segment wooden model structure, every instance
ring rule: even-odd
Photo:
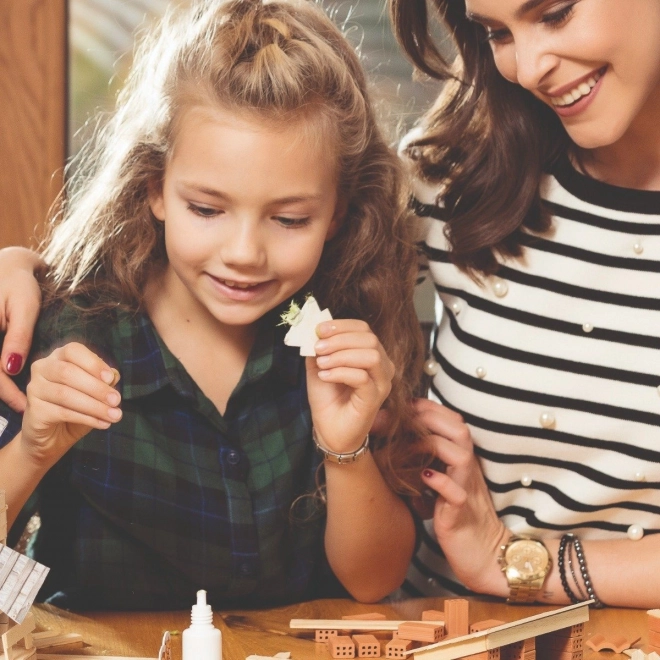
[[[469,602],[464,599],[446,599],[444,612],[430,611],[423,612],[421,621],[391,621],[366,615],[339,620],[313,620],[295,619],[290,622],[290,628],[315,630],[315,641],[328,644],[333,658],[380,657],[380,643],[373,635],[353,634],[352,640],[344,631],[375,632],[392,631],[393,637],[385,646],[386,658],[403,659],[412,655],[411,660],[455,660],[459,658],[474,660],[537,660],[536,638],[543,642],[538,647],[538,660],[582,660],[584,622],[589,620],[589,601],[554,610],[509,623],[493,619],[469,624]],[[660,635],[660,610],[657,610],[657,624]],[[416,643],[432,642],[428,645],[415,648]]]

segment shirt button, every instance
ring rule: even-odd
[[[227,462],[231,465],[238,465],[241,459],[240,453],[236,450],[232,450],[228,452],[227,457]]]
[[[642,526],[638,524],[633,524],[628,528],[627,532],[627,536],[632,540],[640,540],[644,535],[644,530]]]
[[[544,428],[549,429],[554,429],[556,421],[555,417],[552,412],[546,411],[540,415],[539,420],[540,425]]]
[[[508,286],[506,281],[500,278],[494,277],[492,281],[492,288],[494,293],[497,297],[501,298],[506,296],[508,292]]]

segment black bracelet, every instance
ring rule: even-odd
[[[573,534],[565,534],[561,537],[558,552],[557,565],[562,586],[571,603],[575,604],[580,602],[569,586],[566,575],[565,562],[565,552],[569,539],[572,543]]]
[[[576,537],[573,534],[569,539],[567,549],[566,551],[569,569],[574,583],[581,600],[589,600],[588,596],[584,593],[580,585],[577,577],[573,567],[573,562],[572,560]]]
[[[577,536],[573,535],[573,542],[585,588],[590,599],[594,601],[593,606],[596,610],[604,607],[604,604],[600,601],[596,595],[591,582],[587,568],[584,553],[580,542]]]

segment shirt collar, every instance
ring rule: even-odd
[[[193,399],[197,396],[198,388],[181,363],[171,352],[160,337],[146,313],[133,313],[119,312],[113,332],[113,343],[118,349],[116,356],[121,377],[122,397],[127,400],[143,397],[170,385],[182,396]],[[294,387],[298,383],[304,370],[304,363],[296,348],[285,346],[283,340],[286,328],[276,326],[277,314],[269,313],[260,322],[256,338],[237,389],[271,375]]]

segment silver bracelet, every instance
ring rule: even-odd
[[[369,440],[369,435],[367,434],[363,443],[358,449],[352,452],[344,453],[340,453],[332,451],[324,447],[320,444],[314,427],[312,427],[312,437],[317,449],[322,455],[324,459],[334,463],[341,464],[353,463],[363,456],[368,452]]]

